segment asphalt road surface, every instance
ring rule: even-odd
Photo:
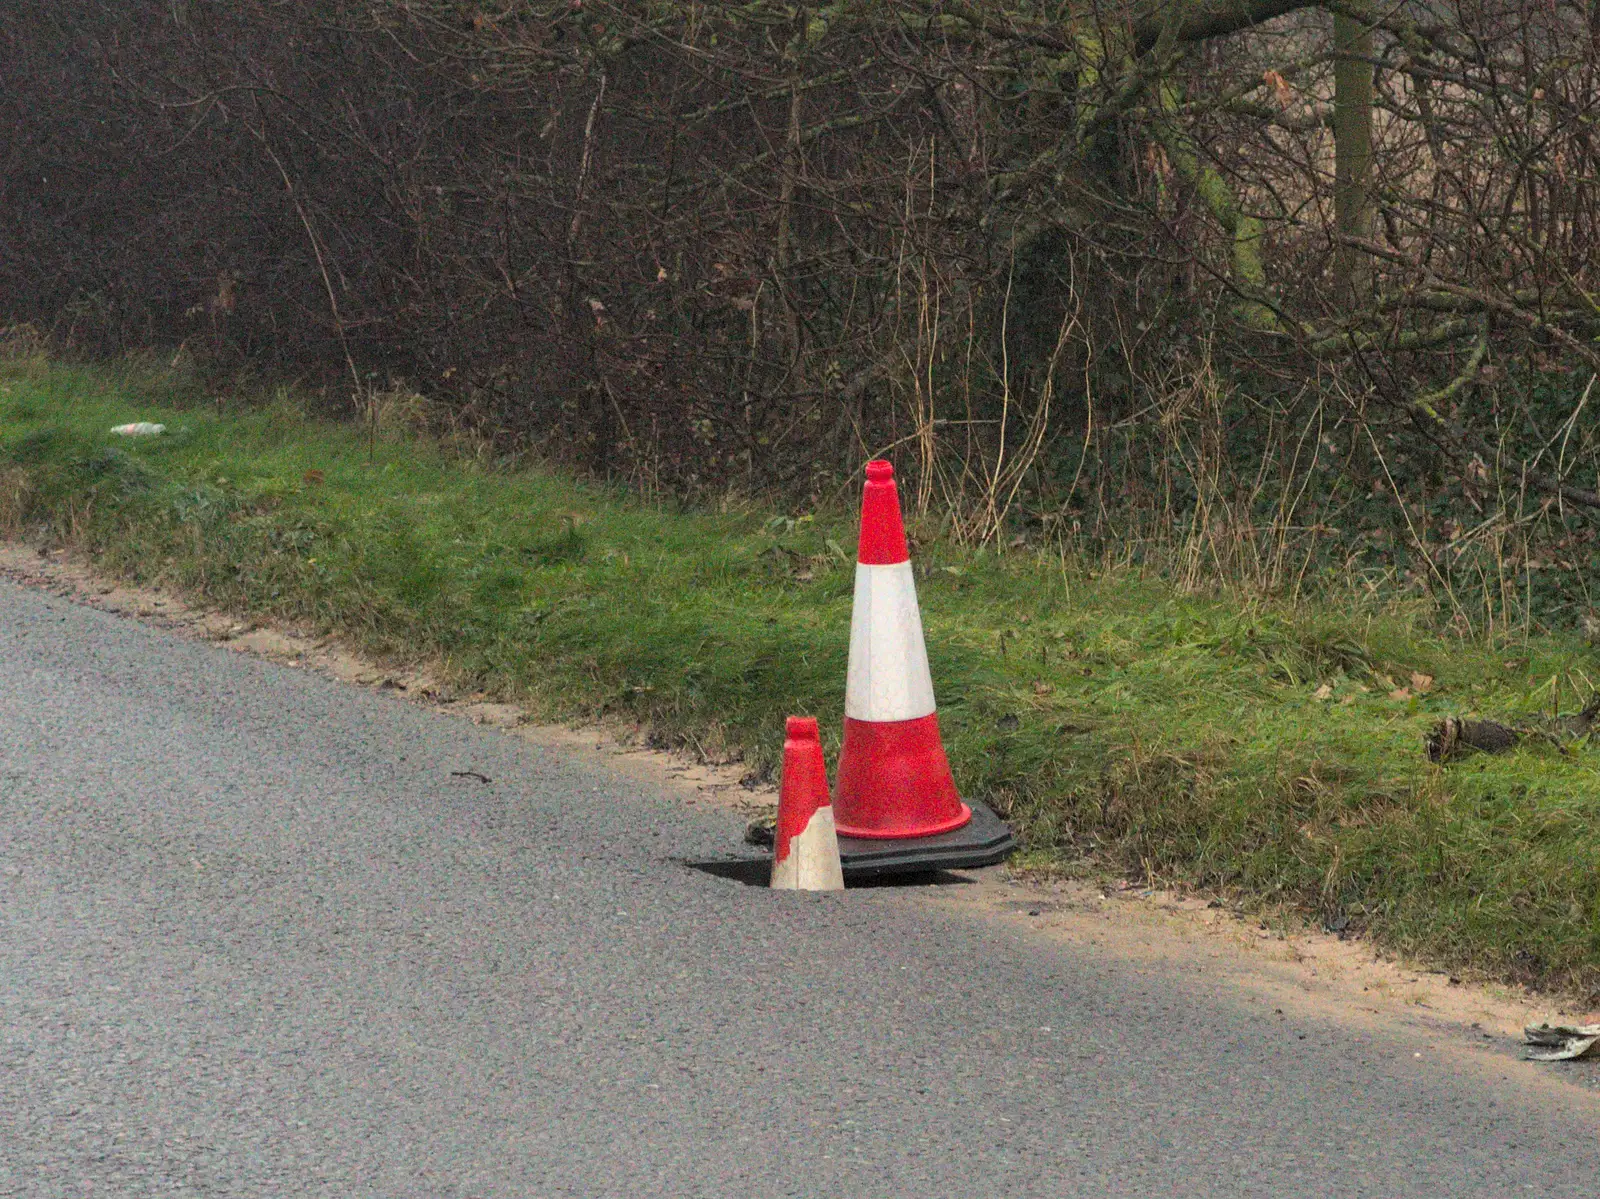
[[[0,585],[0,1196],[172,1195],[393,1197],[698,1196],[902,1197],[1595,1196],[1600,1190],[1595,1098],[1581,1089],[1420,1067],[1404,1046],[1332,1021],[1291,1035],[1186,970],[1151,970],[984,922],[891,887],[820,896],[774,893],[684,867],[681,861],[738,852],[740,823],[730,812],[699,810],[577,752],[546,749],[366,690],[253,659],[36,592]]]

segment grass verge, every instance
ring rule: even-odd
[[[1424,761],[1420,734],[1446,712],[1522,716],[1586,697],[1594,655],[1584,642],[1554,638],[1498,647],[1442,637],[1405,611],[1350,603],[1292,608],[1190,595],[1138,574],[1099,574],[1030,553],[972,554],[934,540],[917,548],[919,585],[946,742],[960,783],[1018,823],[1034,867],[1106,870],[1223,893],[1250,905],[1347,923],[1388,947],[1452,969],[1592,997],[1600,987],[1600,754],[1538,746],[1439,768]],[[79,547],[116,575],[175,588],[216,608],[315,624],[382,658],[441,660],[458,680],[556,719],[621,718],[713,759],[743,758],[760,775],[772,771],[786,713],[818,714],[837,751],[852,585],[850,521],[759,513],[672,514],[536,469],[496,469],[421,441],[316,422],[289,403],[228,416],[183,404],[155,384],[30,360],[0,365],[0,533]],[[166,423],[167,435],[116,439],[106,429],[132,419]]]

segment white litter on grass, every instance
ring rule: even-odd
[[[116,426],[110,429],[110,433],[122,436],[142,436],[159,435],[165,431],[165,425],[146,422],[135,422]]]
[[[1563,1026],[1546,1024],[1525,1026],[1524,1033],[1528,1047],[1527,1059],[1539,1061],[1552,1061],[1569,1060],[1584,1056],[1600,1039],[1600,1025]]]

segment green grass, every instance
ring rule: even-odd
[[[1535,748],[1440,768],[1425,762],[1420,734],[1446,712],[1520,716],[1548,708],[1557,688],[1570,711],[1587,692],[1592,652],[1573,639],[1490,646],[1432,633],[1419,615],[1343,602],[1294,608],[1178,594],[1158,580],[1127,573],[1100,574],[1023,551],[996,558],[933,541],[918,547],[919,584],[944,733],[960,784],[1016,821],[1034,867],[1110,871],[1217,891],[1264,910],[1346,918],[1384,945],[1448,967],[1588,995],[1600,986],[1600,750]],[[850,616],[853,532],[849,519],[665,513],[539,469],[489,467],[416,439],[378,439],[371,457],[362,430],[313,421],[289,404],[228,415],[181,403],[152,384],[33,362],[0,367],[0,532],[80,546],[118,575],[175,587],[216,607],[313,623],[381,656],[442,660],[456,679],[555,718],[614,718],[640,723],[659,741],[742,759],[770,775],[789,712],[819,715],[836,754]],[[107,435],[109,425],[138,418],[167,423],[167,436],[130,442]],[[1427,694],[1389,698],[1416,671],[1436,680]]]

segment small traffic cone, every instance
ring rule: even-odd
[[[843,740],[837,786],[837,831],[844,838],[892,840],[933,837],[960,829],[972,820],[972,811],[958,794],[940,736],[914,578],[891,463],[874,460],[867,465],[852,616]]]
[[[841,861],[816,718],[790,716],[786,723],[786,736],[770,886],[774,889],[825,891],[844,889]]]

